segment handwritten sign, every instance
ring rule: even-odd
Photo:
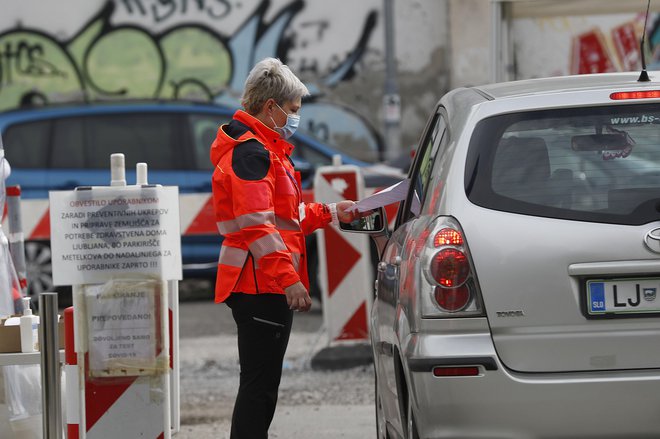
[[[159,353],[160,341],[157,337],[161,323],[156,299],[160,293],[160,282],[153,280],[129,280],[125,281],[112,281],[99,285],[89,285],[84,287],[84,294],[88,329],[89,359],[89,368],[91,376],[113,376],[152,375],[159,371],[157,357]]]
[[[56,285],[67,285],[101,283],[120,275],[133,273],[152,275],[164,280],[182,279],[178,199],[178,187],[122,187],[95,188],[90,190],[60,191],[50,192],[50,216],[53,280]]]

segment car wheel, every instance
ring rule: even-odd
[[[381,395],[379,391],[378,379],[375,373],[375,405],[376,425],[377,439],[389,439],[389,437],[386,424]]]
[[[72,292],[71,287],[55,287],[53,283],[52,268],[52,258],[51,249],[48,243],[42,242],[29,241],[25,242],[26,272],[28,287],[27,295],[31,298],[34,309],[38,309],[39,295],[44,292],[58,292],[58,307],[62,308],[67,307],[72,305]]]
[[[50,292],[54,291],[54,287],[52,273],[52,265],[51,250],[48,244],[41,242],[25,242],[26,271],[28,286],[28,294],[33,297],[37,297],[41,292]]]
[[[418,434],[415,420],[412,407],[413,405],[412,397],[412,393],[410,389],[408,389],[407,411],[406,422],[406,439],[420,439]]]

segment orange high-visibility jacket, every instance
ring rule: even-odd
[[[278,133],[244,111],[239,110],[235,113],[231,122],[220,127],[211,148],[211,160],[215,167],[212,179],[213,200],[216,221],[220,234],[224,236],[219,257],[215,293],[215,302],[222,302],[233,292],[254,294],[265,293],[284,293],[284,289],[300,281],[309,289],[304,235],[330,223],[332,217],[329,207],[320,203],[303,204],[301,189],[289,156],[294,146],[279,137]]]

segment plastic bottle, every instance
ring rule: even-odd
[[[30,297],[23,297],[23,314],[20,318],[21,351],[24,353],[38,351],[38,317],[32,314],[32,311],[30,307]]]

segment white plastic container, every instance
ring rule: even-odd
[[[38,349],[38,328],[39,320],[37,316],[33,315],[30,306],[30,297],[23,297],[23,305],[24,309],[23,314],[20,318],[20,326],[21,350],[23,353],[34,352]]]

